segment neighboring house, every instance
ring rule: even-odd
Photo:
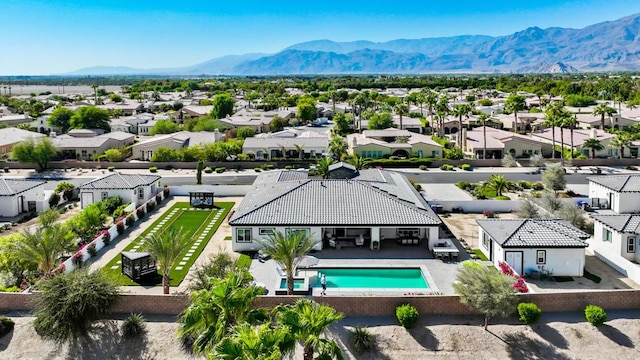
[[[525,157],[527,158],[534,154],[551,155],[551,146],[541,141],[533,139],[527,136],[518,134],[508,131],[493,128],[486,126],[486,142],[487,158],[502,159],[506,153],[518,158]],[[466,132],[466,136],[463,143],[464,152],[471,153],[480,159],[483,158],[483,153],[485,144],[484,139],[484,127],[480,127]]]
[[[617,263],[620,257],[635,264],[629,264],[637,267],[640,260],[640,253],[637,249],[640,244],[640,215],[634,214],[619,214],[615,215],[592,215],[594,221],[594,239],[589,246],[597,256],[607,258],[610,262]],[[615,268],[620,268],[614,265]]]
[[[262,111],[242,109],[241,110],[232,115],[218,121],[235,128],[244,127],[249,127],[253,129],[256,134],[264,133],[270,131],[270,123],[276,115],[286,120],[289,120],[295,117],[295,111],[293,110]]]
[[[103,154],[106,150],[114,148],[122,148],[131,145],[135,142],[135,135],[123,132],[113,132],[101,134],[99,130],[78,129],[74,129],[63,135],[56,136],[52,136],[51,139],[57,150],[63,158],[85,160],[92,160],[95,155]]]
[[[547,271],[556,276],[583,276],[585,261],[585,249],[588,245],[586,241],[590,236],[564,220],[547,219],[478,219],[479,231],[479,248],[497,268],[500,262],[506,262],[520,275],[529,274],[533,271]]]
[[[349,134],[346,139],[349,149],[349,154],[367,158],[377,159],[387,156],[395,156],[408,158],[415,154],[418,158],[438,158],[442,156],[442,146],[433,140],[430,136],[419,134],[405,130],[401,130],[393,128],[382,130],[366,130],[359,134]]]
[[[213,110],[213,106],[188,105],[182,108],[182,112],[183,116],[184,119],[195,118],[200,118],[208,115]]]
[[[0,218],[8,218],[15,217],[23,213],[30,212],[37,212],[42,211],[48,208],[48,203],[45,199],[44,188],[46,181],[38,180],[0,178]]]
[[[387,242],[410,238],[425,249],[438,242],[441,220],[431,209],[429,205],[402,174],[375,169],[360,171],[359,175],[350,179],[308,179],[307,172],[282,170],[261,174],[256,180],[253,188],[245,197],[229,221],[232,231],[232,250],[237,251],[256,251],[261,248],[256,239],[264,238],[276,230],[285,233],[302,231],[320,241],[315,250],[325,247],[353,246],[358,243],[355,238],[362,239],[361,246],[384,249]]]
[[[98,105],[97,107],[112,112],[116,110],[120,110],[124,116],[129,116],[134,115],[144,110],[144,104],[140,103],[136,101],[128,100],[125,99],[122,103],[116,103],[112,102],[107,104],[102,105]]]
[[[326,156],[328,151],[329,137],[325,134],[309,131],[299,133],[295,133],[288,131],[283,131],[270,134],[264,133],[259,136],[246,138],[243,145],[243,154],[254,155],[256,159],[287,158],[300,158],[311,159],[319,157]]]
[[[207,144],[216,142],[222,140],[222,134],[216,130],[213,132],[191,132],[183,131],[171,134],[157,135],[143,139],[132,147],[132,157],[135,159],[149,161],[152,157],[154,152],[159,148],[169,148],[177,151],[184,147],[194,146],[202,144]]]
[[[640,175],[608,175],[604,176],[596,176],[588,177],[589,183],[589,197],[592,207],[604,209],[610,209],[617,213],[635,213],[640,212]]]
[[[155,119],[156,117],[155,115],[146,113],[140,113],[140,114],[112,119],[110,121],[110,127],[112,132],[126,132],[134,134],[138,134],[138,127],[143,124]]]
[[[32,119],[28,114],[12,114],[8,115],[4,114],[0,114],[0,124],[4,124],[6,126],[13,126],[25,123],[29,123],[33,120]]]
[[[156,175],[124,174],[115,173],[96,179],[92,180],[78,187],[79,188],[81,203],[81,209],[95,202],[104,200],[110,197],[120,196],[123,203],[132,203],[137,207],[154,197],[160,189],[159,184],[160,176]]]
[[[537,129],[541,128],[541,124],[543,123],[545,114],[543,113],[518,113],[518,130],[523,131],[530,131],[535,128]],[[503,128],[508,130],[513,131],[515,119],[513,114],[495,114],[490,117],[493,121],[503,123]]]
[[[415,118],[411,118],[407,116],[403,116],[402,121],[402,129],[412,132],[421,134],[423,129],[422,123],[419,119]],[[400,117],[397,115],[392,115],[392,119],[396,127],[396,128],[400,129]],[[363,119],[361,123],[362,123],[362,129],[368,129],[368,120]],[[356,115],[355,121],[358,126],[360,122]],[[456,123],[456,130],[457,128],[457,121]]]
[[[22,141],[30,139],[34,139],[35,140],[39,138],[45,137],[45,135],[38,133],[26,130],[11,127],[0,129],[0,157],[11,153],[13,146]]]
[[[592,128],[588,130],[580,129],[574,129],[573,134],[573,139],[574,149],[578,151],[590,159],[591,155],[591,149],[581,146],[590,138],[594,138],[598,139],[603,147],[604,150],[596,151],[595,156],[598,158],[617,157],[619,152],[619,148],[613,148],[609,146],[611,140],[615,138],[615,134],[611,134],[601,130]],[[531,138],[548,144],[553,144],[553,130],[550,128],[531,133]],[[560,128],[556,127],[555,130],[555,144],[560,147],[562,139],[564,140],[564,147],[568,149],[571,147],[571,131],[564,129],[562,138]],[[626,151],[626,155],[630,155],[630,151]]]

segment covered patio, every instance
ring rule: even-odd
[[[401,228],[395,227],[343,227],[335,226],[320,228],[323,245],[323,249],[331,248],[339,250],[347,247],[365,248],[374,251],[383,251],[392,244],[411,248],[420,247],[427,249],[431,249],[439,241],[439,230],[437,226],[415,227],[405,227]]]

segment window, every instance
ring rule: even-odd
[[[439,151],[432,151],[432,157],[434,158],[438,158],[439,156]]]
[[[630,253],[635,253],[635,237],[628,237],[627,242],[627,252]]]
[[[536,259],[536,263],[539,264],[546,264],[546,250],[538,250],[537,252]]]
[[[242,242],[246,243],[248,242],[252,242],[251,228],[238,228],[236,234],[236,242]]]
[[[309,234],[309,229],[299,228],[291,228],[287,229],[287,234],[292,235],[290,234],[295,234],[301,232],[303,232],[307,237]]]
[[[612,242],[612,234],[610,230],[606,229],[605,228],[604,233],[603,241],[608,242]]]
[[[483,232],[483,240],[482,238],[483,247],[488,250],[490,249],[490,239],[485,232],[484,234]]]
[[[274,233],[274,229],[268,228],[270,229],[260,228],[259,231],[259,235],[272,235]]]
[[[107,199],[108,197],[108,192],[102,192],[101,194],[101,198],[103,201]]]
[[[144,199],[144,190],[143,188],[139,188],[138,191],[138,198],[140,199]]]
[[[81,156],[82,158],[86,158],[87,156],[87,150],[81,150]]]

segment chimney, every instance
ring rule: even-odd
[[[595,128],[591,128],[590,135],[590,137],[595,139],[597,136],[597,132]]]

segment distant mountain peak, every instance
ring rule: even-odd
[[[515,72],[520,73],[532,73],[547,74],[570,73],[579,73],[578,69],[570,65],[565,64],[561,62],[552,63],[548,63],[544,62],[539,64],[522,68]]]

